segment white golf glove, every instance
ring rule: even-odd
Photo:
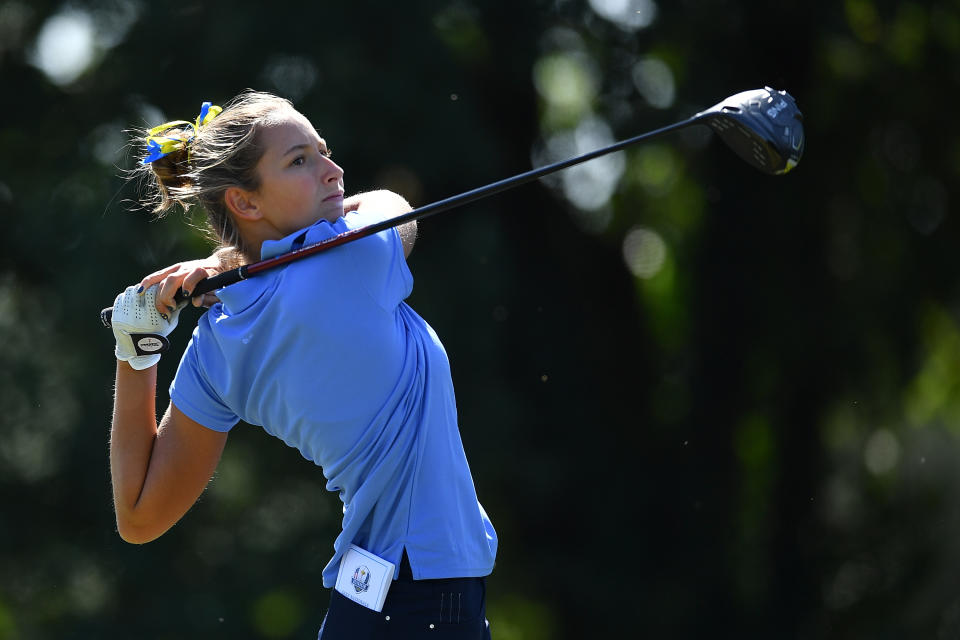
[[[116,341],[115,355],[118,360],[127,361],[135,370],[143,370],[156,364],[160,359],[161,353],[169,348],[167,337],[177,325],[181,305],[165,319],[156,310],[155,303],[158,287],[155,285],[138,295],[136,286],[130,286],[114,300],[112,316],[112,328]]]

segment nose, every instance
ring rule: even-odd
[[[337,183],[342,179],[344,172],[342,168],[334,162],[329,157],[323,156],[320,164],[321,176],[324,183]]]

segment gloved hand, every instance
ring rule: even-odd
[[[177,325],[179,313],[182,306],[178,307],[165,318],[156,310],[156,296],[159,288],[155,285],[138,294],[136,286],[130,286],[116,298],[113,305],[112,328],[116,341],[115,354],[118,360],[127,361],[135,370],[143,370],[156,364],[160,359],[161,353],[169,348],[169,342],[166,337]]]

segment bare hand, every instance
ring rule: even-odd
[[[156,298],[156,308],[158,312],[166,316],[173,312],[177,307],[174,297],[180,289],[188,296],[202,279],[216,275],[222,271],[221,260],[216,255],[200,260],[188,261],[175,264],[146,276],[140,283],[141,291],[145,290],[155,284],[160,284]],[[214,293],[207,293],[191,298],[191,304],[196,307],[209,307],[220,300]]]

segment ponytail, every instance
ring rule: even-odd
[[[137,135],[143,158],[133,173],[144,179],[146,188],[141,200],[142,205],[161,217],[178,205],[184,212],[197,205],[206,212],[206,233],[223,251],[224,256],[232,255],[238,263],[259,259],[245,245],[224,198],[227,188],[234,186],[253,192],[260,186],[256,167],[265,150],[259,142],[259,132],[293,108],[291,102],[268,93],[248,91],[237,96],[222,108],[205,103],[196,122],[173,121]]]

